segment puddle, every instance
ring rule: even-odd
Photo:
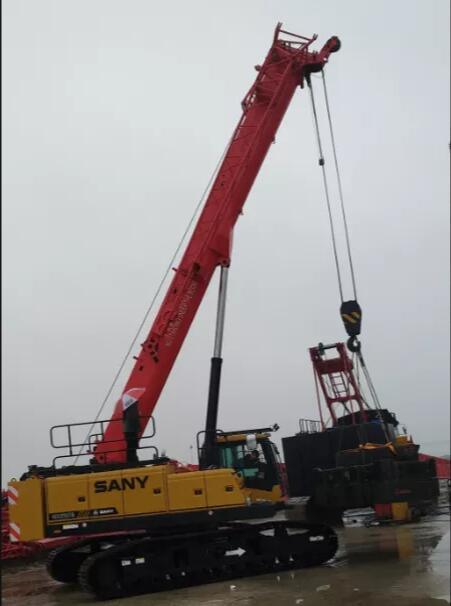
[[[320,567],[261,576],[161,593],[105,602],[112,605],[133,606],[169,606],[181,604],[185,606],[292,606],[378,606],[382,603],[395,603],[399,606],[438,606],[449,604],[450,590],[450,518],[448,514],[427,518],[419,523],[400,526],[348,527],[338,530],[340,545],[336,558],[328,564]],[[60,585],[49,578],[42,563],[24,565],[5,566],[2,575],[2,606],[53,606],[95,604],[94,600],[75,587]]]

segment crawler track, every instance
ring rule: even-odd
[[[55,580],[62,583],[77,583],[79,570],[84,560],[90,556],[97,553],[103,549],[109,549],[115,546],[119,543],[124,544],[124,540],[135,539],[137,535],[130,535],[126,539],[122,536],[116,534],[111,536],[102,536],[95,538],[92,537],[79,540],[66,545],[61,546],[52,550],[47,557],[46,566],[48,574]]]
[[[78,571],[84,559],[93,553],[90,539],[85,539],[67,546],[62,546],[51,551],[48,556],[46,564],[47,571],[52,578],[63,583],[73,583],[77,581]]]
[[[338,544],[334,531],[327,526],[283,521],[258,524],[235,523],[216,529],[158,537],[147,536],[143,538],[137,538],[101,549],[98,544],[79,564],[78,581],[82,588],[99,599],[108,599],[177,588],[266,573],[319,565],[328,561],[335,555]]]

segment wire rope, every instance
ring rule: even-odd
[[[190,230],[208,192],[217,174],[229,147],[232,139],[230,139],[226,145],[216,165],[187,225],[174,252],[163,276],[151,301],[126,352],[109,388],[99,408],[98,412],[87,433],[84,441],[75,459],[74,464],[76,464],[85,446],[89,446],[88,442],[91,432],[98,421],[107,402],[120,376],[140,334],[152,310],[171,269]]]
[[[328,184],[327,177],[319,127],[315,101],[312,83],[310,78],[307,79],[308,87],[310,92],[310,96],[316,134],[319,156],[319,164],[322,170],[323,183],[325,192],[327,207],[330,228],[336,269],[338,282],[338,285],[341,302],[343,302],[343,292],[340,267],[336,242],[334,225],[331,208]]]
[[[345,207],[341,175],[338,161],[338,157],[326,81],[324,70],[322,70],[321,75],[330,136],[339,195],[341,214],[345,235],[346,246],[354,299],[357,300],[357,292],[355,272],[351,249],[349,229]],[[341,302],[343,303],[343,287],[337,248],[334,223],[331,208],[329,190],[325,168],[325,164],[315,100],[313,88],[311,80],[311,75],[309,75],[307,81],[309,89],[319,153],[319,164],[322,170],[323,180],[330,226],[334,256]],[[357,353],[358,362],[357,367],[357,377],[359,388],[361,388],[358,367],[360,365],[369,389],[370,396],[378,413],[378,416],[383,425],[385,435],[388,443],[388,438],[386,425],[382,418],[382,409],[379,398],[370,374],[362,355],[360,343],[357,341],[358,346]],[[362,395],[363,401],[368,405]]]
[[[342,218],[344,227],[348,259],[354,295],[355,300],[357,300],[357,294],[355,274],[351,251],[350,238],[345,208],[341,176],[338,161],[336,146],[329,101],[324,70],[321,71],[325,102],[328,119],[331,140],[334,160],[335,169],[337,180],[340,203]]]

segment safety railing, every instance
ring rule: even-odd
[[[306,419],[299,419],[299,426],[301,434],[308,434],[321,432],[322,429],[320,421],[316,420]]]
[[[53,449],[66,449],[66,453],[54,457],[53,462],[53,467],[57,467],[57,462],[71,458],[77,458],[95,455],[95,448],[97,443],[101,442],[110,446],[101,453],[105,455],[122,452],[127,452],[127,448],[123,446],[125,438],[112,440],[105,440],[105,431],[107,426],[111,423],[123,423],[122,419],[113,420],[109,419],[105,419],[97,421],[56,425],[50,428],[50,443]],[[159,453],[157,447],[147,442],[156,435],[156,430],[155,419],[151,416],[139,416],[141,426],[150,427],[150,432],[141,437],[135,450],[152,450],[153,454],[153,458],[159,458]],[[89,433],[87,437],[83,429],[89,427]],[[84,438],[80,440],[79,432],[83,432]]]

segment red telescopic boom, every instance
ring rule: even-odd
[[[242,114],[185,252],[126,384],[122,395],[116,404],[111,420],[95,450],[95,460],[99,462],[126,462],[126,447],[123,425],[120,421],[129,405],[137,403],[141,423],[140,438],[145,428],[145,421],[152,413],[215,270],[219,266],[229,266],[233,228],[295,91],[297,85],[303,87],[305,77],[322,69],[330,54],[339,50],[340,44],[338,37],[332,37],[318,53],[309,50],[316,37],[307,38],[284,31],[279,23],[276,28],[273,43],[262,66],[257,66],[257,78],[242,102]]]

